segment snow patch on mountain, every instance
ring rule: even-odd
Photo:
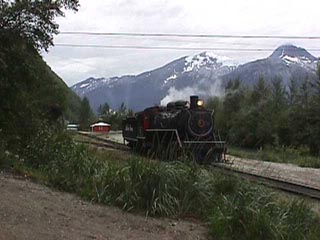
[[[301,61],[296,57],[293,57],[285,55],[285,56],[282,57],[282,60],[288,63],[293,63],[291,62],[298,63]]]
[[[177,79],[177,74],[174,74],[170,76],[164,81],[164,85],[168,83],[170,81]]]
[[[84,83],[86,84],[81,84],[79,88],[84,88],[90,85],[90,83]]]
[[[234,66],[236,65],[234,61],[230,58],[225,56],[220,56],[210,52],[203,52],[194,56],[190,56],[185,58],[185,63],[184,72],[189,72],[200,69],[200,68],[205,67],[209,68],[214,69],[218,68],[224,65],[229,66]]]
[[[304,68],[312,70],[315,70],[317,66],[318,61],[313,61],[305,57],[296,57],[285,55],[284,55],[279,58],[288,66],[293,65],[298,65]]]
[[[112,88],[114,83],[118,81],[119,78],[116,77],[112,78],[92,78],[92,77],[85,80],[79,84],[77,84],[71,87],[72,90],[82,97],[83,96],[87,93],[87,92],[92,91],[102,86],[107,86],[110,88]]]

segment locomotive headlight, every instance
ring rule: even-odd
[[[200,99],[198,100],[197,101],[197,105],[198,107],[202,107],[204,105],[204,101]]]

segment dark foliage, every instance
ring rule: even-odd
[[[296,79],[291,79],[289,89],[285,88],[280,77],[275,78],[271,80],[271,84],[267,84],[262,75],[258,82],[253,88],[242,86],[238,80],[232,81],[227,85],[225,97],[221,99],[216,98],[209,101],[209,107],[213,107],[216,111],[216,126],[232,145],[243,147],[256,148],[264,147],[269,145],[274,146],[308,147],[312,155],[320,156],[320,70],[318,66],[318,79],[315,83],[307,78],[299,81]]]
[[[1,101],[0,110],[0,131],[3,137],[3,142],[4,148],[12,152],[23,149],[34,137],[35,133],[45,125],[50,124],[54,128],[59,127],[61,128],[64,118],[78,118],[78,109],[80,104],[80,100],[46,64],[38,53],[40,49],[47,49],[52,43],[52,36],[57,28],[53,21],[54,17],[64,15],[61,11],[62,8],[72,9],[76,10],[77,1],[1,1],[0,10],[0,97]]]
[[[38,50],[43,49],[47,51],[49,47],[53,45],[53,35],[58,34],[58,25],[54,21],[55,17],[60,16],[64,16],[63,8],[77,11],[79,4],[79,0],[36,0],[38,1],[30,0],[16,0],[12,1],[6,0],[2,0],[0,3],[0,29],[12,32],[18,35]]]
[[[94,115],[90,107],[89,100],[85,97],[84,97],[81,102],[80,108],[79,119],[80,128],[83,130],[88,130],[90,125],[90,123],[92,123],[94,119]]]
[[[123,102],[118,110],[119,111],[114,111],[109,107],[108,103],[103,104],[105,105],[100,105],[99,109],[98,107],[99,119],[101,120],[110,124],[111,124],[111,129],[114,130],[120,130],[122,127],[122,121],[125,117],[129,115],[131,116],[133,115],[133,111],[127,108]]]

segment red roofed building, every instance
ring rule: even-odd
[[[90,124],[91,132],[104,133],[108,133],[110,130],[111,125],[103,122],[99,122],[91,125]]]

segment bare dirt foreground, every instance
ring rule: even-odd
[[[161,239],[208,239],[207,229],[199,223],[180,221],[165,219],[146,218],[140,215],[136,215],[125,212],[118,208],[93,204],[83,201],[75,195],[52,190],[47,187],[10,174],[0,173],[0,240],[25,239],[124,239],[150,239],[154,240]]]

